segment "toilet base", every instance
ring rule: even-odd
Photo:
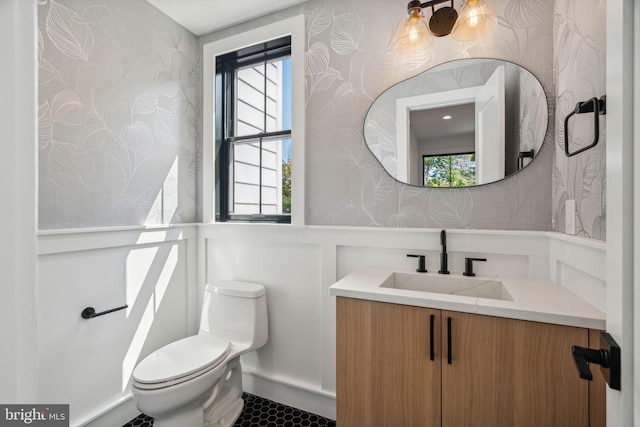
[[[195,406],[184,410],[166,417],[162,417],[161,419],[154,419],[153,427],[174,427],[178,426],[185,427],[198,427],[203,426],[203,411],[201,405],[193,405]]]
[[[244,406],[244,402],[242,398],[242,378],[241,365],[238,356],[236,358],[228,362],[226,371],[223,377],[225,379],[218,393],[213,393],[218,395],[212,395],[212,402],[205,403],[204,408],[204,425],[207,427],[231,427],[240,415]]]
[[[205,427],[232,427],[241,414],[244,406],[244,402],[241,398],[240,401],[235,401],[227,410],[222,416],[215,421],[208,423],[205,419]]]

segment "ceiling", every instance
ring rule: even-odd
[[[457,134],[475,133],[475,102],[470,103],[430,109],[411,111],[410,116],[410,124],[411,128],[418,140],[425,141],[439,139]],[[442,116],[451,116],[450,120],[444,120]]]
[[[198,36],[202,35],[277,11],[308,0],[178,0],[146,0],[193,33]]]

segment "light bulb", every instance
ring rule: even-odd
[[[471,41],[479,39],[483,36],[495,26],[496,22],[495,16],[491,13],[483,0],[467,0],[462,7],[457,21],[453,29],[452,34],[453,38],[459,41]]]
[[[477,27],[479,22],[479,19],[477,11],[475,9],[470,12],[468,20],[468,25],[471,27]]]
[[[409,17],[405,24],[404,33],[402,46],[404,44],[406,49],[416,49],[420,50],[429,48],[433,43],[433,38],[427,27],[420,8],[414,8],[409,11]]]
[[[412,43],[416,42],[419,38],[419,34],[417,29],[413,26],[411,26],[408,31],[409,33],[409,41]]]

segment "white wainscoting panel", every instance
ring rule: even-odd
[[[257,224],[212,224],[199,226],[200,250],[198,263],[206,264],[199,277],[199,288],[215,279],[237,279],[263,283],[267,288],[270,322],[270,341],[264,348],[243,357],[244,383],[245,390],[287,404],[335,419],[335,298],[329,295],[329,286],[358,268],[367,265],[374,265],[407,269],[416,267],[417,259],[405,257],[411,253],[427,255],[427,269],[439,270],[440,230],[428,229],[390,229],[313,226],[309,227]],[[463,272],[465,257],[487,257],[487,263],[475,263],[476,273],[547,279],[551,279],[550,241],[555,233],[463,230],[447,231],[447,244],[450,272]],[[565,272],[563,284],[572,285],[573,290],[580,293],[580,281]],[[566,244],[576,247],[584,246],[582,240],[568,238]],[[568,264],[580,272],[580,259]],[[605,255],[596,253],[597,258]]]
[[[564,285],[601,310],[606,312],[606,242],[589,239],[558,233],[549,233],[549,249],[550,281]]]
[[[72,425],[83,425],[130,398],[131,373],[138,362],[158,347],[196,332],[197,310],[195,255],[195,226],[173,228],[45,232],[40,233],[38,344],[39,401],[70,404]],[[129,308],[87,320],[80,317],[82,310],[90,305],[98,312],[125,305]],[[123,423],[138,413],[134,410],[124,415]]]
[[[143,356],[167,343],[196,332],[205,284],[220,279],[235,279],[265,284],[269,314],[269,341],[263,348],[242,357],[245,391],[335,419],[335,297],[329,296],[329,286],[358,268],[369,265],[406,269],[415,268],[417,261],[406,254],[425,254],[429,271],[439,270],[440,229],[391,229],[260,224],[200,224],[191,226],[48,232],[39,234],[39,400],[71,403],[72,425],[103,427],[121,425],[137,413],[130,396],[130,371]],[[450,272],[462,273],[465,257],[487,257],[487,262],[473,265],[477,273],[546,279],[565,285],[600,308],[604,303],[604,243],[556,233],[464,230],[446,231]],[[90,320],[80,319],[82,308],[92,305],[99,311],[128,303],[129,309]]]

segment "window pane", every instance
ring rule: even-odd
[[[281,147],[280,154],[281,152],[281,169],[279,177],[282,184],[281,193],[282,194],[281,211],[284,214],[291,214],[291,187],[292,157],[292,148],[291,139],[284,139],[280,141]]]
[[[260,166],[260,142],[241,141],[233,144],[233,158],[235,162],[241,162],[245,163]]]
[[[271,132],[291,129],[291,62],[290,58],[286,58],[273,61],[267,64],[267,92],[268,98],[266,103],[268,116],[266,123],[267,132]]]
[[[254,140],[233,143],[232,173],[230,179],[230,204],[232,214],[242,214],[246,215],[259,214],[267,215],[274,214],[291,214],[291,139],[274,139],[258,141]]]
[[[290,57],[239,69],[236,71],[235,112],[235,136],[243,136],[256,135],[260,133],[287,130],[291,129],[291,64]]]
[[[265,64],[258,64],[260,65],[243,68],[236,71],[235,112],[235,136],[241,136],[254,135],[265,131],[265,89],[264,70]]]

